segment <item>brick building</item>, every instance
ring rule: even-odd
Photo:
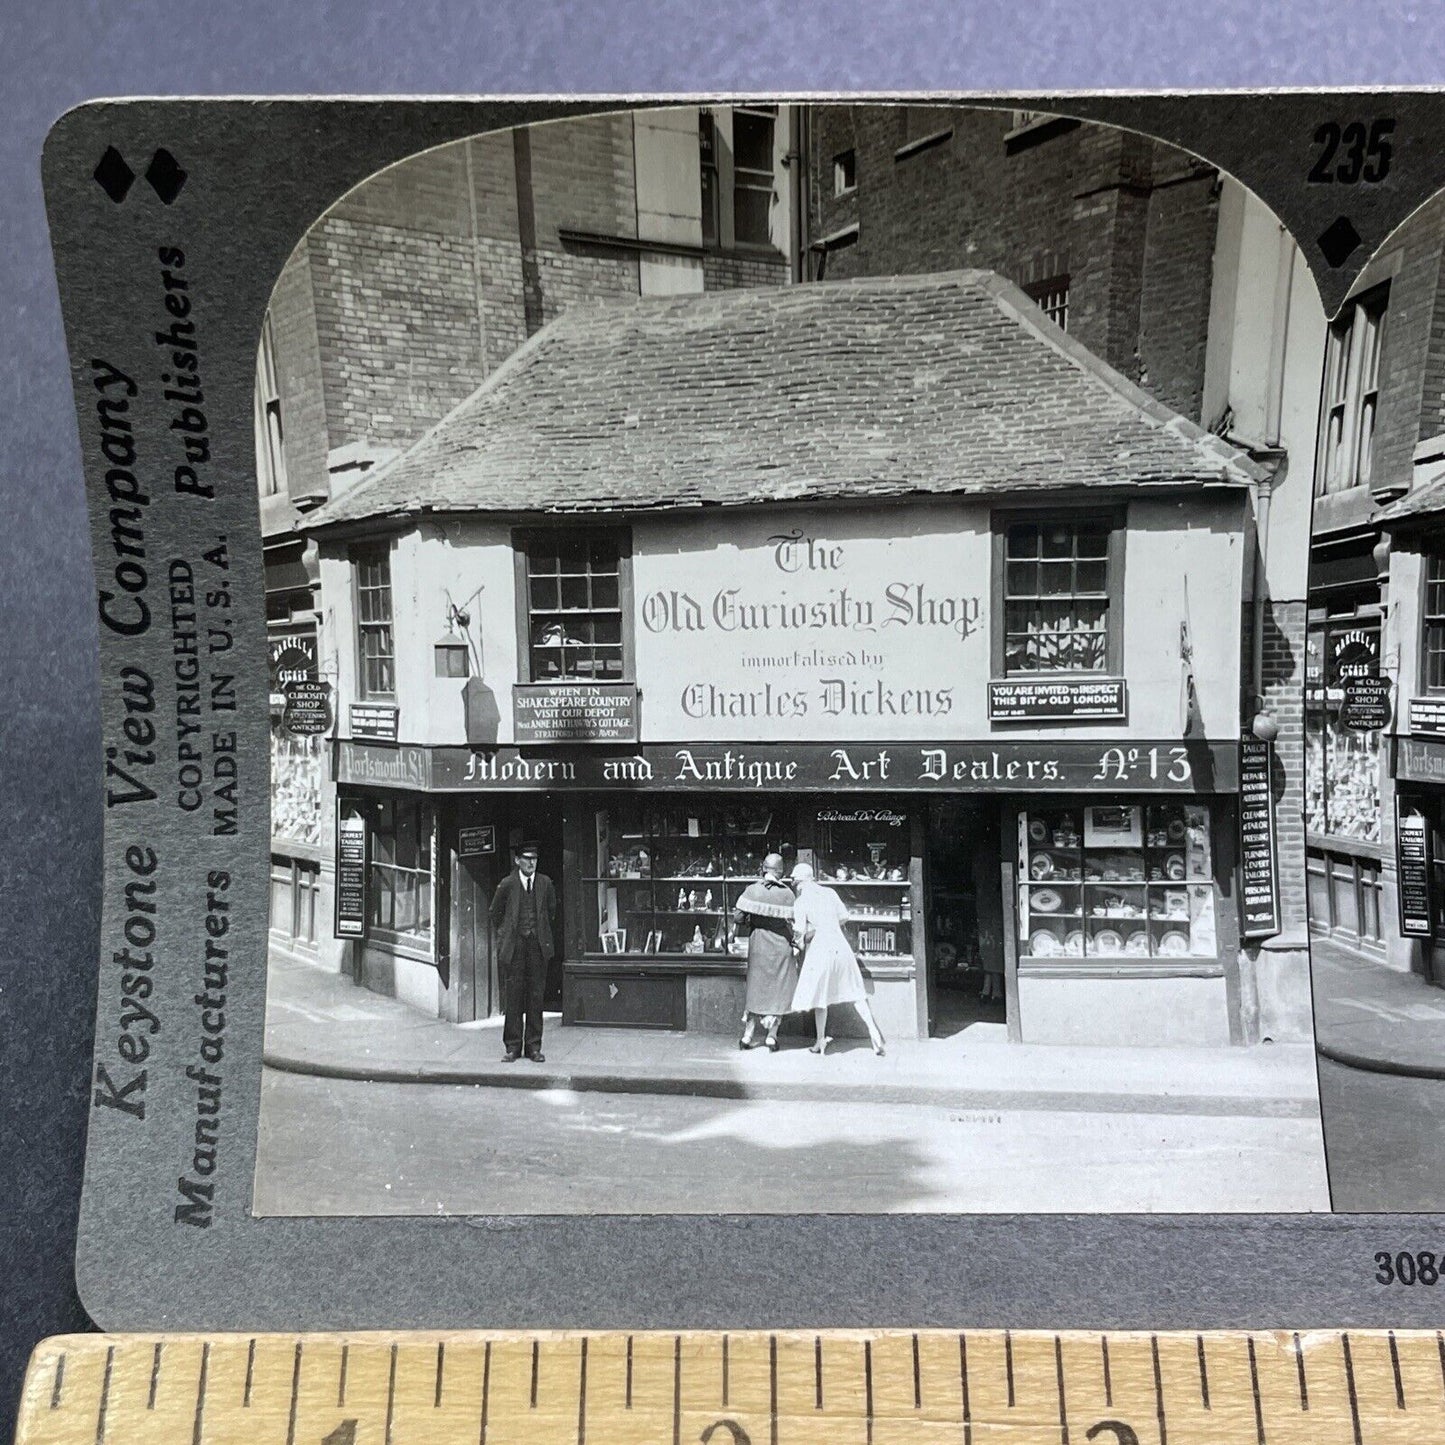
[[[1247,725],[1262,712],[1273,739],[1273,788],[1280,878],[1280,931],[1258,943],[1256,1027],[1272,1037],[1309,1027],[1288,1009],[1307,961],[1302,707],[1310,502],[1327,324],[1300,250],[1267,208],[1236,182],[1197,158],[1143,135],[1052,115],[1003,109],[852,105],[812,107],[806,114],[809,275],[828,279],[982,265],[1012,280],[1073,337],[1169,408],[1245,449],[1266,472],[1251,496],[1257,568],[1245,591],[1241,716]]]
[[[1311,924],[1359,957],[1445,982],[1445,892],[1439,870],[1445,857],[1445,817],[1440,792],[1445,773],[1445,638],[1441,634],[1445,487],[1445,201],[1437,197],[1410,218],[1366,267],[1331,327],[1322,406],[1322,438],[1316,466],[1310,590],[1309,797]],[[1388,719],[1358,715],[1359,698],[1374,687],[1386,691],[1393,705]]]
[[[272,661],[273,757],[273,944],[308,957],[327,955],[331,898],[326,777],[320,736],[285,726],[286,686],[302,680],[335,681],[335,664],[318,653],[319,580],[314,553],[297,529],[306,515],[403,450],[508,360],[527,338],[579,301],[787,283],[801,220],[793,182],[798,120],[790,106],[695,106],[579,119],[483,135],[435,148],[386,169],[341,198],[307,232],[278,279],[260,337],[255,398],[257,461]]]

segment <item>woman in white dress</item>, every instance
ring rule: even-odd
[[[799,863],[791,874],[797,897],[794,912],[794,941],[802,953],[802,965],[792,1002],[792,1012],[813,1011],[817,1040],[810,1051],[822,1055],[831,1041],[826,1032],[828,1006],[851,1003],[867,1026],[874,1053],[882,1057],[886,1043],[869,1007],[865,981],[842,928],[848,910],[836,891],[816,883],[812,866]]]

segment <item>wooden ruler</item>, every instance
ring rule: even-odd
[[[561,1445],[932,1445],[1354,1445],[1445,1442],[1445,1335],[1421,1331],[1132,1333],[883,1331],[632,1333],[597,1332],[56,1337],[37,1348],[27,1374],[17,1439],[21,1445]]]

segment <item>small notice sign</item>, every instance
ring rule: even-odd
[[[1411,698],[1408,707],[1409,730],[1413,734],[1445,737],[1445,696],[1437,697]]]
[[[457,855],[463,857],[488,855],[496,852],[496,833],[495,826],[490,824],[459,828]]]
[[[1272,749],[1267,742],[1246,738],[1240,743],[1239,820],[1241,842],[1242,936],[1246,938],[1266,937],[1279,932],[1280,920],[1276,838],[1270,780]]]
[[[989,716],[991,721],[1029,721],[1071,719],[1125,719],[1127,715],[1126,685],[1123,679],[1019,679],[992,680],[989,685]]]
[[[632,743],[638,740],[638,689],[634,683],[576,683],[554,684],[517,684],[513,690],[515,742],[519,745],[562,742]]]
[[[1378,731],[1388,727],[1392,714],[1390,697],[1391,685],[1388,679],[1377,675],[1350,677],[1344,684],[1339,720],[1342,727],[1356,731]]]
[[[351,703],[349,716],[352,738],[375,741],[396,742],[398,737],[398,707],[391,705],[368,703]]]
[[[366,917],[366,826],[363,818],[353,815],[342,817],[338,811],[337,829],[335,919],[334,935],[338,938],[358,938],[364,936]]]
[[[1433,932],[1433,905],[1431,841],[1428,819],[1416,814],[1400,816],[1397,811],[1396,838],[1400,924],[1401,933],[1406,936],[1429,937]]]

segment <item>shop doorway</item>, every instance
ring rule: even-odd
[[[951,1038],[974,1026],[1006,1025],[1004,920],[1000,889],[1000,835],[998,807],[990,801],[962,798],[933,800],[929,809],[925,883],[930,1037]]]
[[[564,914],[566,891],[564,885],[564,843],[562,809],[555,799],[547,795],[518,794],[512,797],[504,855],[504,869],[513,867],[513,850],[526,842],[535,842],[538,848],[538,870],[552,880],[556,891],[558,912],[555,935],[556,955],[549,966],[544,1001],[546,1010],[560,1010],[562,1006],[563,962],[568,934]]]

